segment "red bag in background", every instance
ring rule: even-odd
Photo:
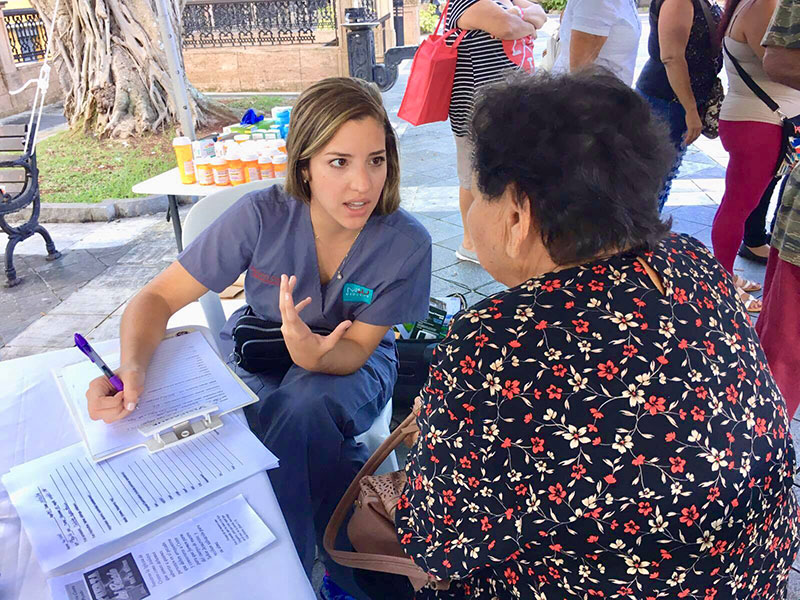
[[[451,46],[447,46],[447,40],[457,29],[451,29],[438,36],[439,27],[445,19],[449,5],[448,1],[433,33],[421,43],[414,57],[408,82],[398,114],[400,118],[416,126],[423,124],[447,120],[448,116],[457,59],[457,49],[467,31],[462,31],[456,38]]]
[[[503,41],[503,46],[505,54],[512,62],[516,64],[524,71],[528,73],[533,73],[535,68],[533,52],[534,46],[534,40],[532,36],[527,36],[523,38],[515,40],[507,40]]]

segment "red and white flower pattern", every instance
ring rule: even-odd
[[[407,482],[395,519],[404,549],[419,565],[440,578],[454,578],[449,591],[421,590],[421,598],[642,599],[784,599],[789,570],[798,549],[798,508],[792,489],[795,459],[784,403],[770,374],[758,340],[726,274],[704,246],[689,236],[674,234],[643,258],[661,275],[665,293],[658,291],[634,255],[623,255],[539,277],[482,301],[455,318],[449,335],[438,348],[422,395],[421,435],[406,464]]]

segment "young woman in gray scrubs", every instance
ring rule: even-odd
[[[377,89],[357,79],[330,78],[313,85],[302,94],[294,107],[288,140],[288,174],[285,188],[278,185],[244,196],[183,251],[177,260],[138,293],[126,309],[121,322],[121,365],[118,371],[125,389],[117,394],[104,377],[93,380],[87,393],[90,416],[110,422],[126,417],[135,407],[149,362],[173,313],[211,290],[220,292],[244,273],[247,302],[257,316],[280,323],[294,366],[281,373],[240,373],[261,400],[247,415],[251,426],[280,460],[280,467],[269,474],[301,560],[310,575],[317,542],[340,496],[368,455],[353,438],[367,430],[390,397],[398,371],[392,324],[424,319],[428,309],[431,275],[431,238],[423,226],[399,207],[399,166],[396,138]],[[231,354],[231,330],[241,311],[231,317],[219,337],[223,357]],[[326,336],[314,334],[308,326],[324,327],[333,332]]]

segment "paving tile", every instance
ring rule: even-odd
[[[705,205],[683,206],[671,210],[669,214],[675,219],[683,221],[691,221],[704,226],[711,226],[718,208],[715,204]]]
[[[7,279],[4,269],[0,271],[0,295],[3,299],[12,298],[21,299],[46,293],[51,291],[42,278],[36,272],[33,268],[29,266],[25,258],[15,256],[14,265],[17,273],[17,277],[21,279],[21,283],[12,288],[6,287]],[[0,264],[5,265],[4,259],[4,255],[0,254]],[[0,315],[3,315],[2,309],[4,300],[0,302]]]
[[[426,174],[420,174],[412,173],[407,175],[401,174],[401,186],[417,186],[421,188],[429,187],[434,185],[438,182],[436,178]]]
[[[671,211],[680,208],[698,206],[708,206],[716,210],[718,205],[707,193],[699,190],[686,192],[678,192],[673,187],[664,208],[664,211]]]
[[[451,238],[456,235],[460,235],[463,230],[461,227],[442,221],[428,218],[424,220],[421,220],[431,236],[432,242],[436,243]]]
[[[490,283],[480,287],[475,290],[478,293],[486,296],[490,296],[504,290],[509,289],[505,285],[499,282],[494,281]]]
[[[118,308],[129,300],[140,289],[135,287],[99,286],[92,282],[69,296],[49,313],[52,314],[90,314],[109,315],[115,312]]]
[[[178,256],[177,248],[173,240],[165,239],[162,237],[154,239],[148,239],[133,245],[128,251],[117,260],[117,264],[149,265],[162,266],[166,263],[174,260]]]
[[[463,227],[463,223],[462,218],[460,211],[442,219],[445,221]]]
[[[86,251],[96,258],[101,262],[107,266],[111,266],[117,263],[120,258],[128,253],[131,247],[131,244],[124,244],[124,245],[113,247],[97,249],[87,249]]]
[[[676,179],[672,181],[671,193],[692,192],[696,192],[701,191],[698,185],[691,179]]]
[[[32,346],[50,348],[63,348],[72,345],[72,337],[75,332],[87,332],[92,330],[105,319],[106,315],[51,315],[47,314],[34,322],[12,340],[6,347],[27,346]]]
[[[98,277],[91,282],[92,287],[113,287],[134,288],[139,289],[152,279],[167,266],[161,268],[152,266],[124,265],[115,265],[110,267]]]
[[[477,303],[486,298],[486,296],[480,293],[473,291],[471,291],[464,295],[467,302],[467,306],[470,307]]]
[[[104,341],[119,338],[120,334],[119,335],[121,316],[112,316],[114,315],[108,317],[88,334],[87,339],[92,342]]]
[[[795,569],[800,569],[800,565],[796,562],[788,581],[786,600],[796,600],[800,599],[800,572]]]
[[[432,271],[437,271],[456,264],[460,261],[455,255],[454,251],[435,244],[432,247]]]
[[[442,269],[434,271],[436,276],[446,280],[455,282],[468,288],[473,290],[494,281],[493,277],[483,269],[480,265],[467,261],[460,261],[458,263]]]
[[[419,215],[423,217],[426,217],[434,219],[444,220],[456,224],[460,224],[460,212],[456,210],[440,210],[438,211],[416,211],[413,213],[415,216]],[[455,215],[459,215],[459,219],[457,223],[452,220]]]
[[[790,429],[793,441],[797,456],[800,457],[800,419],[794,418],[790,424]],[[795,474],[795,481],[800,484],[800,469],[796,469]]]
[[[0,306],[0,335],[6,344],[49,311],[60,303],[60,298],[53,292],[46,290],[40,293],[22,298],[4,296]]]
[[[678,178],[707,179],[718,179],[724,181],[725,175],[725,169],[720,166],[716,166],[710,167],[700,163],[695,163],[700,167],[704,167],[692,171],[690,174],[683,175],[679,172]]]
[[[720,191],[724,192],[725,186],[725,180],[718,178],[708,178],[698,177],[693,179],[693,182],[702,190],[707,192],[710,191]]]
[[[457,186],[451,186],[444,188],[450,191],[444,194],[438,193],[427,195],[419,191],[414,203],[414,210],[421,212],[433,212],[456,211],[459,209],[458,196],[458,190]]]
[[[105,271],[108,267],[87,251],[71,249],[65,252],[61,258],[48,263],[43,257],[29,257],[27,260],[49,287],[57,293],[65,295],[81,287]]]
[[[446,296],[452,293],[465,293],[469,291],[466,287],[440,278],[436,276],[432,276],[431,287],[431,296]]]
[[[159,221],[165,218],[162,214],[142,217],[121,219],[107,223],[105,227],[100,228],[86,236],[73,246],[74,249],[96,249],[120,246],[129,243]]]
[[[672,217],[672,231],[680,233],[687,233],[697,238],[697,233],[705,229],[707,226],[675,216],[676,217]]]
[[[434,243],[437,245],[441,246],[453,251],[457,250],[461,244],[464,235],[460,234]]]
[[[710,250],[713,248],[711,238],[711,227],[707,227],[691,234],[695,238],[706,246]]]
[[[11,347],[7,346],[0,349],[0,360],[10,360],[27,356],[44,353],[52,350],[53,348],[29,346],[17,346]]]

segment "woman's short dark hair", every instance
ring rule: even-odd
[[[476,147],[473,162],[479,191],[489,200],[499,198],[510,185],[519,203],[529,198],[532,216],[552,259],[562,265],[585,262],[603,253],[615,250],[652,248],[668,233],[672,222],[660,219],[657,199],[675,155],[664,124],[654,119],[646,101],[606,69],[591,67],[574,74],[556,75],[546,73],[515,77],[483,89],[473,113],[471,136]]]

